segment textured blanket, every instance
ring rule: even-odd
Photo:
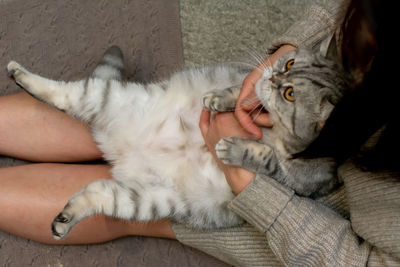
[[[143,82],[161,78],[182,67],[183,63],[181,32],[179,17],[179,0],[108,0],[89,0],[85,1],[75,0],[36,0],[32,1],[20,0],[1,0],[0,5],[0,66],[4,71],[0,72],[0,96],[21,91],[6,74],[5,67],[9,60],[15,60],[32,70],[46,77],[63,80],[79,79],[89,74],[106,49],[113,44],[120,46],[124,53],[127,67],[127,76],[132,80]],[[201,266],[224,266],[224,264],[196,250],[184,246],[175,241],[154,238],[128,237],[102,244],[94,245],[66,246],[44,245],[8,234],[0,231],[0,266]],[[23,161],[0,156],[0,167],[27,163]]]

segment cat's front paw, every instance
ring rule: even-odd
[[[56,240],[60,240],[68,234],[72,227],[72,216],[64,212],[61,212],[53,221],[51,225],[51,228],[53,236]]]
[[[224,111],[223,101],[222,100],[223,96],[219,95],[214,92],[209,92],[203,96],[203,104],[204,108],[205,108],[212,111]]]
[[[236,102],[238,96],[240,92],[240,87],[233,86],[223,90],[217,90],[211,91],[207,93],[203,96],[203,104],[204,108],[205,108],[212,111],[221,112],[233,111],[235,110]]]
[[[226,164],[230,165],[239,166],[253,172],[258,173],[263,170],[265,166],[270,167],[271,161],[275,159],[273,151],[269,146],[259,142],[259,141],[250,139],[235,137],[228,137],[220,140],[217,144],[215,148],[216,154],[221,161]],[[274,167],[276,164],[274,160]]]
[[[220,140],[217,144],[215,148],[216,154],[221,161],[225,164],[238,166],[242,166],[243,164],[243,155],[249,152],[248,151],[245,147],[242,146],[241,138],[233,137],[228,137],[230,138],[225,138]]]

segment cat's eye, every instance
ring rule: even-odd
[[[285,99],[291,102],[294,102],[294,92],[293,87],[287,87],[285,90],[283,95]]]
[[[288,61],[287,62],[285,66],[285,71],[287,71],[291,69],[294,63],[294,59],[292,59]]]

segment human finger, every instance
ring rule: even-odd
[[[251,101],[255,98],[254,90],[256,75],[252,75],[249,79],[246,78],[243,84],[241,92],[238,98],[237,104],[235,110],[235,115],[237,119],[244,129],[250,133],[257,138],[261,138],[262,134],[258,126],[254,124],[253,120],[249,114],[249,111],[253,109],[257,104],[255,101]],[[250,101],[245,101],[248,100],[250,99]]]
[[[210,111],[203,108],[200,115],[199,123],[199,127],[202,135],[204,139],[206,138],[207,134],[210,124],[211,113]]]
[[[273,126],[270,120],[270,114],[268,113],[262,112],[262,113],[254,115],[252,115],[253,122],[258,126],[261,127],[271,127]]]

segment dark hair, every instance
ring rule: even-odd
[[[353,74],[356,78],[355,88],[338,103],[317,139],[304,151],[297,155],[297,157],[335,157],[340,161],[359,154],[360,148],[370,136],[386,125],[385,129],[374,149],[360,157],[367,167],[383,169],[400,169],[393,156],[400,152],[399,112],[397,108],[400,104],[399,99],[400,94],[399,85],[395,81],[400,74],[394,63],[398,63],[394,59],[397,52],[392,44],[394,40],[386,33],[398,25],[394,21],[395,17],[390,16],[396,9],[392,1],[374,0],[352,0],[348,8],[346,15],[341,27],[342,40],[341,44],[342,64],[345,70]]]

